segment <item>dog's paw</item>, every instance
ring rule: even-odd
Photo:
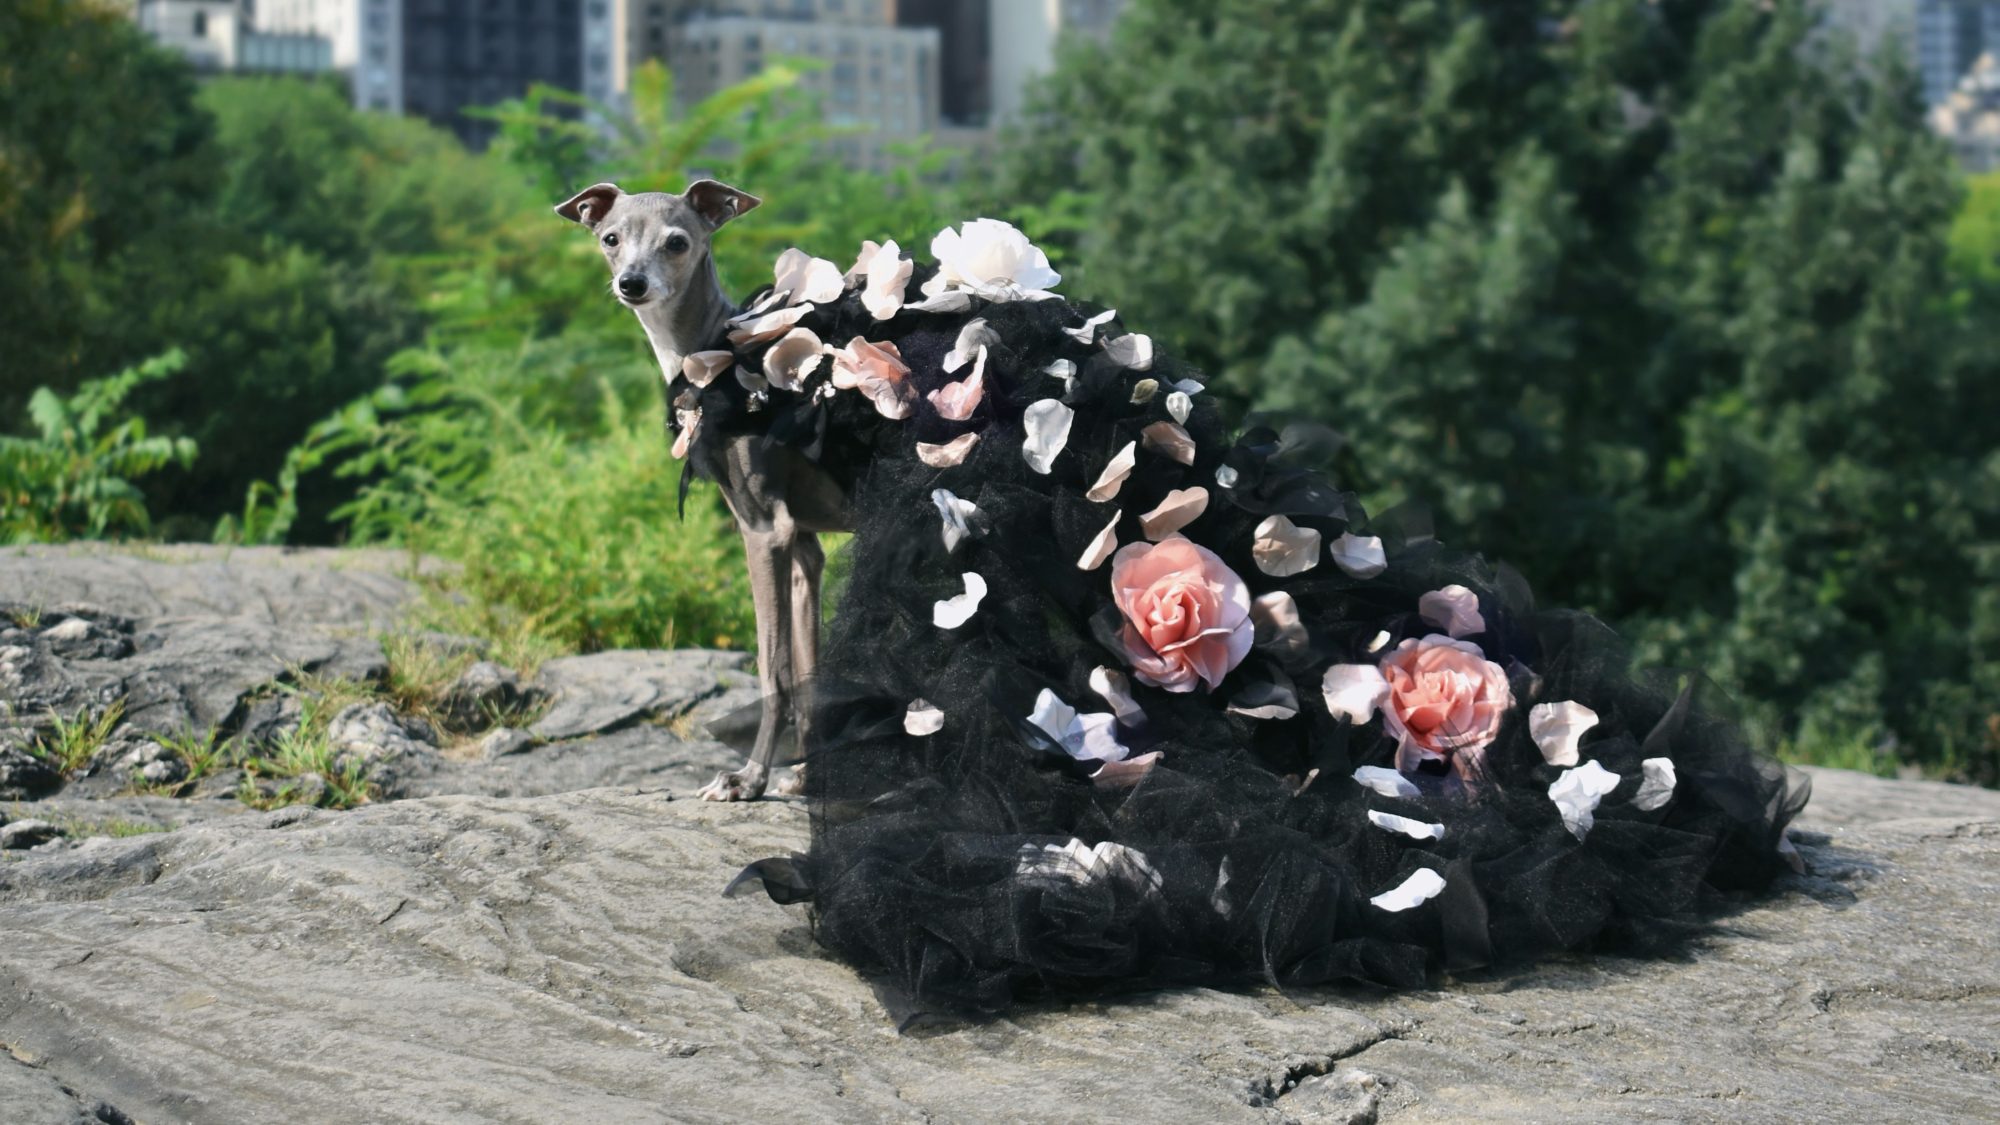
[[[752,762],[737,770],[721,772],[697,793],[700,799],[712,801],[746,801],[758,799],[765,791],[767,780],[766,770]]]
[[[804,796],[805,788],[805,765],[797,765],[782,773],[772,784],[770,790],[773,795],[792,797]]]

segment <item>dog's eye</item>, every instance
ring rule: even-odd
[[[689,247],[689,242],[687,238],[678,234],[674,234],[666,242],[666,248],[669,253],[676,254],[684,253]]]
[[[603,238],[603,245],[607,247],[614,247],[618,245],[618,237],[616,233],[607,233]]]

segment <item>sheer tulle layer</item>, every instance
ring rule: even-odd
[[[725,435],[748,434],[804,449],[851,488],[856,522],[848,581],[823,652],[807,757],[812,849],[765,883],[781,901],[808,897],[820,941],[926,1006],[993,1011],[1023,996],[1099,986],[1261,978],[1289,986],[1343,980],[1413,987],[1438,968],[1462,970],[1588,947],[1653,948],[1685,936],[1728,895],[1762,887],[1781,866],[1781,834],[1807,793],[1702,701],[1698,678],[1633,678],[1618,638],[1586,615],[1535,609],[1519,578],[1365,513],[1304,461],[1311,441],[1262,429],[1231,439],[1192,373],[1161,354],[1143,371],[1119,365],[1132,354],[1067,334],[1090,314],[1059,300],[982,303],[958,316],[909,312],[877,322],[852,293],[798,321],[828,344],[892,341],[908,367],[907,418],[889,419],[858,391],[756,392],[728,373],[703,390],[675,381],[676,405],[702,410],[693,453],[698,469]],[[1288,593],[1303,631],[1266,637],[1211,691],[1166,692],[1132,678],[1108,564],[1078,567],[1115,512],[1118,544],[1146,543],[1140,519],[1175,490],[1206,489],[1207,507],[1179,532],[1212,552],[1257,595]],[[1441,632],[1419,607],[1426,594],[1458,585],[1475,597],[1482,628],[1461,638],[1504,672],[1513,701],[1467,779],[1425,762],[1385,795],[1356,781],[1358,767],[1395,768],[1398,750],[1380,713],[1360,725],[1329,712],[1320,687],[1329,666],[1373,664],[1403,641]],[[1099,667],[1126,674],[1139,712],[1114,728],[1130,759],[1159,756],[1113,780],[1029,720],[1045,690],[1081,713],[1115,710],[1091,685]],[[1549,792],[1568,767],[1550,764],[1531,730],[1530,708],[1562,700],[1596,713],[1579,758],[1618,776],[1578,838]],[[982,398],[967,420],[942,417],[928,394],[971,373],[940,369],[971,316],[989,322]],[[1320,535],[1308,570],[1275,578],[1253,553],[1260,524],[1275,514]],[[1025,412],[1050,398],[1073,411],[1067,442],[1043,475],[1023,455]],[[1344,534],[1381,537],[1387,567],[1338,566],[1328,548]],[[963,626],[939,628],[936,603],[965,593],[967,573],[983,578],[986,594]],[[1110,501],[1085,498],[1128,442],[1137,446],[1133,470]],[[955,549],[947,549],[937,489],[977,508]],[[1193,464],[1146,434],[1183,407]],[[935,469],[917,449],[979,434],[962,464]],[[1393,912],[1375,901],[1400,887],[1433,885],[1424,869],[1442,878],[1433,897]],[[1671,796],[1639,800],[1649,760],[1672,762]],[[943,714],[936,732],[912,735],[906,717],[925,703]],[[1370,812],[1442,829],[1435,839],[1412,836]],[[738,350],[739,366],[757,372],[769,342]]]

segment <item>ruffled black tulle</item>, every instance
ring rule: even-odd
[[[1290,986],[1342,980],[1415,987],[1436,969],[1465,970],[1583,948],[1649,949],[1685,936],[1729,894],[1762,888],[1781,866],[1782,830],[1807,800],[1804,782],[1748,748],[1735,728],[1702,702],[1698,680],[1633,678],[1618,638],[1587,615],[1535,608],[1522,581],[1399,521],[1370,519],[1313,467],[1310,431],[1227,433],[1207,395],[1196,393],[1185,426],[1197,449],[1192,466],[1146,449],[1114,501],[1084,498],[1114,453],[1167,416],[1174,384],[1202,377],[1162,354],[1137,371],[1065,333],[1094,311],[1059,300],[980,303],[961,315],[907,312],[877,322],[853,292],[798,322],[835,347],[857,336],[898,345],[918,394],[910,418],[887,420],[858,392],[755,392],[727,374],[702,391],[676,381],[678,403],[701,406],[695,465],[723,434],[753,433],[804,448],[852,489],[856,522],[849,578],[823,652],[807,755],[811,853],[755,871],[782,902],[808,897],[819,941],[926,1007],[993,1012],[1027,996],[1102,986],[1260,979]],[[1144,542],[1138,519],[1174,488],[1207,487],[1211,504],[1182,534],[1216,553],[1257,594],[1288,591],[1307,631],[1305,645],[1261,645],[1214,690],[1178,693],[1132,684],[1144,721],[1117,731],[1133,755],[1162,754],[1136,785],[1102,784],[1026,719],[1044,688],[1083,712],[1109,709],[1088,683],[1093,668],[1126,669],[1108,564],[1086,572],[1077,561],[1116,509],[1119,543]],[[1407,774],[1419,795],[1387,798],[1353,780],[1355,768],[1396,763],[1381,717],[1360,726],[1329,713],[1319,686],[1329,665],[1372,662],[1381,632],[1389,645],[1439,631],[1417,613],[1420,596],[1454,583],[1475,592],[1486,629],[1467,638],[1507,672],[1515,699],[1475,785],[1423,769]],[[1528,731],[1532,703],[1578,701],[1599,715],[1580,753],[1620,777],[1581,841],[1566,828],[1548,789],[1559,776]],[[1345,531],[1382,537],[1389,565],[1375,578],[1355,578],[1327,559],[1290,578],[1265,575],[1250,552],[1259,522],[1276,513],[1332,542]],[[976,315],[992,327],[983,401],[968,422],[941,419],[922,395],[969,373],[939,369],[965,322]],[[1023,459],[1023,410],[1048,397],[1075,410],[1069,441],[1045,476]],[[946,551],[934,489],[977,504],[982,534]],[[953,631],[933,625],[933,604],[963,592],[966,572],[981,574],[990,590],[972,620]],[[1370,904],[1422,867],[1444,877],[1435,898],[1397,913]],[[1648,812],[1633,804],[1646,758],[1674,762],[1672,799]],[[914,448],[974,431],[982,436],[961,466],[931,469]],[[1370,822],[1370,809],[1445,826],[1441,840],[1418,840]],[[944,712],[943,728],[925,737],[905,733],[905,714],[919,699]],[[1260,720],[1227,710],[1289,700],[1296,717]],[[768,343],[737,349],[740,365],[756,372]],[[1046,372],[1057,359],[1076,364],[1073,382]],[[909,295],[934,272],[919,266]]]

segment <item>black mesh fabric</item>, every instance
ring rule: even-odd
[[[1116,452],[1168,417],[1173,385],[1202,376],[1161,353],[1142,371],[1115,363],[1103,342],[1125,334],[1114,320],[1089,344],[1066,334],[1098,311],[1059,300],[974,301],[969,311],[872,317],[853,288],[797,322],[834,347],[857,337],[897,344],[916,392],[909,418],[885,419],[857,390],[825,391],[829,359],[799,392],[755,391],[726,373],[701,390],[676,379],[675,401],[702,411],[691,454],[699,470],[727,436],[786,442],[808,451],[852,490],[851,574],[824,646],[805,761],[813,840],[769,885],[780,902],[807,897],[819,941],[925,1008],[992,1013],[1025,998],[1099,987],[1262,979],[1285,987],[1343,980],[1416,987],[1432,973],[1524,961],[1554,950],[1655,948],[1685,936],[1730,895],[1762,888],[1781,866],[1782,830],[1807,800],[1804,782],[1749,748],[1692,677],[1633,677],[1616,635],[1587,615],[1535,607],[1519,577],[1435,542],[1415,520],[1371,520],[1310,463],[1319,445],[1305,426],[1229,434],[1206,394],[1195,393],[1184,427],[1196,446],[1192,466],[1145,447],[1115,500],[1097,504],[1084,496]],[[1136,785],[1103,784],[1027,719],[1044,688],[1085,713],[1110,710],[1089,684],[1095,667],[1129,671],[1107,564],[1086,572],[1078,560],[1116,509],[1118,543],[1145,542],[1138,519],[1175,488],[1207,487],[1209,507],[1180,533],[1211,550],[1256,594],[1289,592],[1307,634],[1305,645],[1256,647],[1215,689],[1175,693],[1131,682],[1143,719],[1116,730],[1132,755],[1161,754]],[[1388,798],[1354,780],[1357,767],[1396,765],[1382,715],[1358,725],[1329,712],[1320,687],[1329,665],[1370,664],[1401,641],[1439,632],[1417,609],[1423,594],[1455,584],[1474,592],[1486,628],[1465,638],[1507,672],[1514,700],[1473,784],[1424,766],[1405,773],[1418,795]],[[1563,774],[1530,737],[1530,706],[1575,700],[1598,714],[1579,755],[1619,776],[1581,840],[1566,828],[1548,789]],[[1377,577],[1355,578],[1320,549],[1314,567],[1286,578],[1264,574],[1251,551],[1259,522],[1277,513],[1333,542],[1344,532],[1382,537],[1388,565]],[[940,365],[972,317],[992,328],[983,399],[967,422],[943,419],[923,395],[970,373]],[[1075,411],[1067,444],[1044,476],[1023,458],[1024,410],[1052,397]],[[1422,867],[1443,876],[1443,890],[1414,908],[1391,913],[1370,903]],[[961,593],[969,571],[989,587],[977,614],[956,630],[933,624],[933,604]],[[935,489],[976,504],[975,535],[946,550]],[[1677,778],[1670,800],[1648,811],[1634,803],[1646,759],[1670,758]],[[980,434],[962,465],[931,468],[915,446]],[[1422,841],[1370,822],[1370,809],[1444,826],[1442,838]],[[1289,694],[1296,717],[1258,719],[1228,711]],[[935,734],[907,734],[904,718],[917,700],[943,712]],[[1098,863],[1039,862],[1050,846],[1076,854],[1107,843]],[[760,372],[768,341],[735,349],[740,368]],[[936,267],[919,265],[907,291],[913,301]],[[1075,364],[1073,381],[1046,373],[1058,359]]]

